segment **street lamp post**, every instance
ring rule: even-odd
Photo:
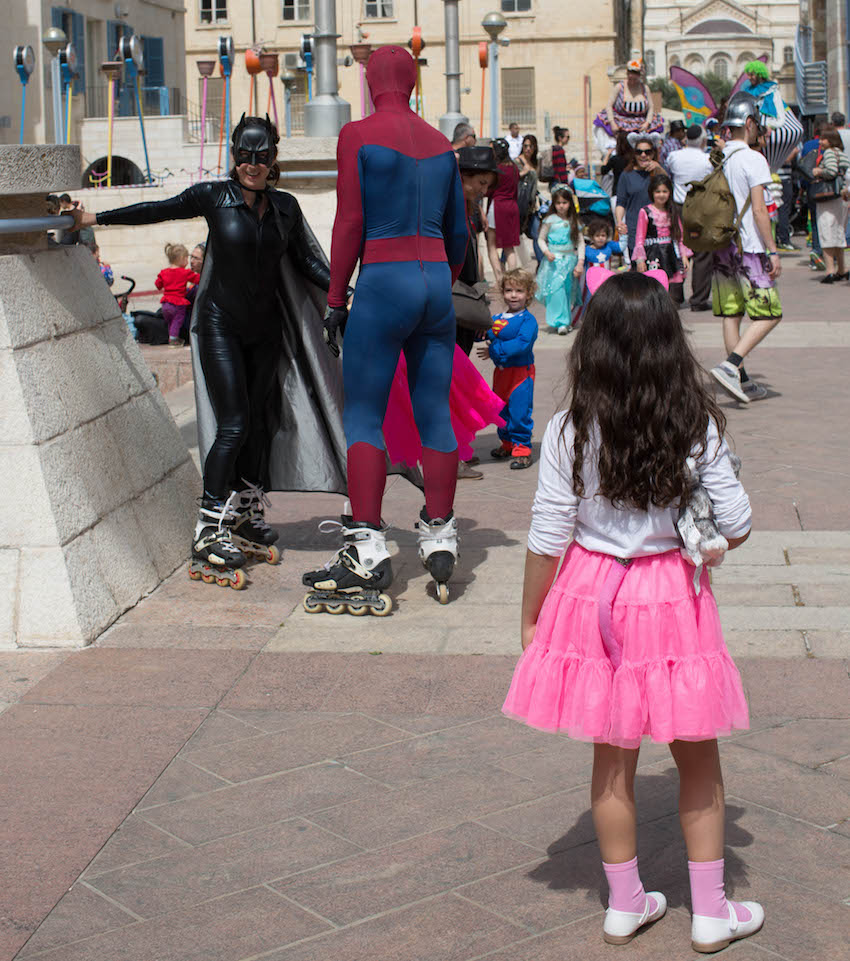
[[[500,12],[491,12],[484,17],[481,25],[490,38],[490,53],[491,115],[490,119],[491,131],[491,138],[498,138],[500,129],[499,116],[499,45],[508,41],[500,41],[499,36],[506,27],[507,22]]]
[[[50,27],[43,36],[42,41],[51,56],[51,73],[54,137],[54,143],[63,144],[63,116],[61,87],[62,83],[59,56],[60,51],[66,47],[68,42],[65,32],[57,27]]]
[[[445,53],[446,65],[445,71],[446,85],[447,111],[440,117],[439,126],[442,133],[450,140],[457,123],[468,123],[468,118],[460,112],[460,79],[459,28],[458,0],[444,0]]]
[[[284,68],[281,73],[281,78],[284,88],[284,107],[285,135],[288,140],[292,134],[291,127],[291,105],[292,93],[298,83],[298,74],[288,68]]]
[[[314,37],[316,77],[316,95],[305,106],[304,120],[306,137],[337,136],[343,125],[350,120],[350,105],[340,97],[338,92],[337,47],[336,9],[335,0],[315,0],[315,22]]]

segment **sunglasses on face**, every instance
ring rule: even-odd
[[[650,149],[636,149],[635,154],[640,155],[651,156],[654,150]]]

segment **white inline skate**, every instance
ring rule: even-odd
[[[188,569],[190,578],[239,590],[245,587],[247,579],[243,568],[246,562],[246,555],[233,543],[231,527],[238,516],[234,506],[238,493],[233,492],[225,501],[205,497],[201,498],[199,513],[193,539],[192,556]]]
[[[434,580],[438,599],[441,604],[446,605],[449,599],[448,582],[452,575],[458,556],[457,522],[452,511],[447,518],[430,519],[424,507],[420,514],[420,521],[415,524],[418,531],[419,546],[418,551],[420,559]]]
[[[265,520],[265,508],[271,504],[262,487],[253,484],[243,479],[244,488],[239,490],[235,507],[237,516],[232,526],[232,540],[234,545],[250,558],[257,558],[273,565],[279,564],[281,559],[280,549],[274,545],[279,536]]]
[[[355,522],[350,515],[342,515],[341,522],[323,521],[319,529],[324,532],[337,528],[341,530],[345,543],[324,567],[304,574],[301,581],[311,589],[302,602],[307,613],[325,612],[332,614],[349,613],[358,617],[369,613],[379,616],[386,616],[392,611],[392,600],[383,590],[391,585],[393,577],[390,556],[386,546],[386,528],[379,528],[364,522]]]

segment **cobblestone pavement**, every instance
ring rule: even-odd
[[[300,572],[327,559],[337,543],[316,533],[317,522],[340,512],[340,497],[275,494],[272,514],[286,554],[281,568],[255,567],[246,593],[190,582],[182,569],[85,651],[0,653],[0,788],[4,850],[0,896],[0,957],[60,961],[585,961],[614,957],[676,961],[694,956],[689,945],[687,869],[676,813],[676,778],[666,747],[645,743],[637,779],[642,873],[647,884],[667,892],[672,910],[626,948],[610,948],[600,940],[605,891],[589,813],[590,747],[510,723],[498,713],[518,650],[518,609],[525,537],[537,471],[511,472],[486,457],[494,436],[477,440],[485,478],[458,485],[463,554],[449,607],[438,606],[416,557],[413,529],[421,495],[401,480],[390,481],[385,510],[397,551],[396,611],[389,619],[311,616],[301,610]],[[755,510],[755,534],[715,574],[714,584],[730,648],[742,672],[751,707],[752,731],[722,742],[728,819],[726,861],[733,895],[762,900],[768,916],[763,932],[725,952],[738,961],[847,961],[850,938],[850,510],[847,435],[850,313],[847,286],[820,287],[798,258],[787,259],[781,288],[787,319],[750,361],[750,373],[770,387],[770,398],[745,408],[723,400]],[[536,436],[562,397],[565,339],[541,336],[537,353]],[[708,367],[722,358],[720,331],[712,317],[684,312],[701,359]],[[168,398],[190,442],[193,416],[185,388]]]

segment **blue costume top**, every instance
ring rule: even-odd
[[[490,357],[498,367],[510,367],[529,366],[534,364],[533,346],[538,334],[538,322],[529,310],[525,309],[515,315],[503,314],[495,316],[493,329],[487,333]]]
[[[622,253],[622,244],[618,241],[610,240],[601,248],[597,248],[591,245],[586,245],[585,250],[585,262],[587,267],[595,265],[600,265],[604,266],[610,259],[612,255],[618,255]]]

